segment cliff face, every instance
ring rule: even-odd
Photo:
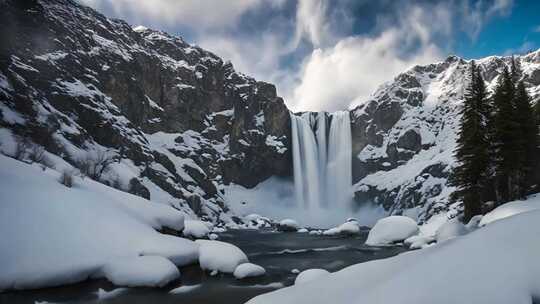
[[[443,62],[422,66],[415,66],[379,88],[365,104],[351,111],[353,142],[353,170],[355,182],[355,195],[358,202],[372,201],[383,205],[388,212],[397,214],[411,212],[419,216],[421,220],[441,211],[459,212],[459,204],[450,205],[449,195],[455,190],[447,184],[447,179],[454,165],[453,155],[460,117],[459,108],[463,101],[465,89],[468,84],[468,74],[469,62],[452,55]],[[540,96],[540,50],[523,56],[515,57],[523,72],[520,76],[524,81],[531,96],[537,101]],[[492,91],[503,68],[510,65],[511,57],[488,57],[477,61],[488,90]]]
[[[0,126],[12,136],[26,137],[74,166],[90,154],[104,151],[116,161],[103,177],[103,182],[114,183],[126,190],[130,179],[134,177],[139,181],[140,193],[181,208],[191,206],[198,213],[213,218],[227,210],[219,194],[220,185],[231,182],[251,187],[272,175],[290,175],[289,135],[290,131],[289,112],[273,85],[258,81],[235,71],[232,64],[203,49],[186,43],[181,38],[141,27],[135,28],[120,20],[109,19],[91,9],[69,0],[13,1],[0,2]]]

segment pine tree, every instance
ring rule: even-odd
[[[537,164],[538,158],[538,127],[533,107],[525,87],[523,81],[520,81],[517,86],[514,98],[515,110],[515,118],[518,126],[516,136],[516,148],[517,152],[515,156],[515,160],[518,164],[516,180],[518,198],[525,198],[530,188],[534,183],[534,170]]]
[[[493,104],[494,110],[490,124],[492,133],[491,140],[492,160],[494,167],[495,197],[499,205],[512,199],[515,197],[515,182],[518,165],[515,159],[516,151],[516,136],[518,129],[515,116],[514,95],[515,90],[511,75],[506,67],[499,78],[493,97]]]
[[[463,220],[466,222],[475,215],[482,213],[482,193],[486,182],[489,157],[488,152],[488,141],[487,132],[485,132],[489,111],[484,82],[477,67],[472,60],[470,68],[470,83],[465,94],[465,98],[461,112],[460,129],[458,133],[457,146],[455,153],[458,164],[454,170],[451,179],[451,183],[459,189],[454,193],[454,197],[462,200],[464,204],[464,216]]]

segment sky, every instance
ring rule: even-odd
[[[292,111],[330,111],[345,110],[366,101],[379,86],[412,66],[440,61],[450,55],[471,59],[494,55],[520,54],[540,48],[540,1],[516,0],[424,0],[399,1],[387,0],[204,0],[78,0],[109,17],[122,18],[134,26],[141,25],[180,36],[187,42],[199,45],[232,62],[237,70],[257,79],[275,84],[279,93]]]

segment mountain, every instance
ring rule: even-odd
[[[258,81],[235,71],[231,63],[224,61],[212,53],[184,42],[181,38],[141,27],[133,28],[123,21],[107,18],[93,10],[70,0],[24,1],[0,1],[0,128],[4,146],[16,136],[26,138],[76,167],[86,159],[105,154],[114,161],[100,179],[104,182],[187,211],[193,210],[197,215],[214,219],[227,212],[217,185],[231,182],[250,187],[273,175],[290,175],[289,112],[273,85]]]
[[[186,43],[182,38],[139,26],[134,28],[122,20],[110,19],[72,0],[0,0],[0,151],[13,156],[22,147],[31,152],[44,146],[48,165],[57,169],[74,168],[84,171],[91,164],[106,158],[108,167],[96,178],[104,183],[158,202],[168,204],[189,214],[213,221],[237,221],[223,196],[223,188],[233,183],[250,189],[273,176],[292,178],[292,155],[290,113],[274,85],[256,80],[236,71],[232,64],[197,46]],[[361,205],[370,202],[382,205],[388,213],[415,215],[422,221],[439,212],[458,213],[461,207],[448,201],[453,188],[448,186],[447,179],[454,163],[453,154],[459,118],[459,108],[467,81],[468,62],[452,55],[442,62],[412,68],[379,87],[365,103],[350,111],[352,138],[353,176],[356,202]],[[536,101],[540,95],[540,50],[516,58],[522,69],[526,87]],[[503,67],[509,65],[510,57],[489,57],[477,60],[489,90],[493,88]]]
[[[463,101],[465,89],[469,81],[469,61],[451,55],[445,61],[423,66],[416,66],[401,74],[391,81],[379,87],[369,100],[351,112],[353,144],[353,170],[355,181],[355,196],[358,202],[371,201],[383,205],[386,210],[394,214],[408,213],[424,220],[439,212],[449,212],[454,215],[462,207],[458,204],[451,204],[449,196],[455,188],[450,187],[447,180],[455,161],[453,155],[460,116],[459,108]],[[532,100],[537,101],[540,97],[540,50],[521,56],[515,56],[516,63],[521,66],[523,79]],[[489,91],[491,94],[504,67],[510,67],[511,57],[491,56],[476,61]]]

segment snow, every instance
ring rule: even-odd
[[[323,235],[355,235],[360,233],[360,228],[358,222],[354,221],[349,221],[347,222],[340,225],[340,226],[329,229],[323,232]]]
[[[480,227],[510,216],[525,212],[540,209],[540,194],[530,196],[528,200],[524,201],[515,201],[506,203],[496,208],[490,212],[484,215],[479,224]]]
[[[214,272],[233,273],[238,265],[248,262],[248,258],[242,250],[231,244],[219,241],[211,240],[196,240],[195,242],[200,245],[199,262],[202,269]]]
[[[102,270],[103,276],[116,285],[132,287],[162,287],[168,283],[180,277],[180,273],[177,267],[168,259],[160,256],[140,256],[136,257],[117,259],[105,264]]]
[[[183,214],[169,206],[152,202],[144,199],[106,186],[87,178],[83,180],[76,176],[73,188],[66,187],[58,182],[60,173],[51,169],[44,171],[36,165],[29,165],[4,156],[0,154],[0,192],[2,196],[0,207],[0,238],[2,242],[0,253],[0,290],[11,289],[24,289],[54,286],[82,281],[89,277],[98,278],[103,276],[102,267],[124,260],[133,262],[150,263],[148,259],[135,259],[141,256],[160,256],[179,266],[195,263],[198,257],[198,245],[194,242],[173,236],[160,234],[155,230],[167,227],[178,230],[183,227]],[[164,277],[170,273],[160,268]]]
[[[237,266],[233,274],[236,279],[244,279],[242,278],[261,276],[265,274],[266,272],[264,268],[258,265],[250,263],[244,263]]]
[[[467,234],[469,231],[465,225],[459,221],[456,217],[441,226],[437,231],[435,236],[437,243],[441,243],[450,239]]]
[[[187,293],[197,289],[200,287],[200,284],[195,284],[197,285],[184,285],[176,288],[169,291],[170,294],[178,294]]]
[[[289,287],[256,297],[247,303],[252,304],[281,303],[309,304],[328,303],[338,304],[361,303],[394,303],[407,304],[430,303],[444,304],[463,303],[488,304],[529,303],[540,298],[540,264],[538,260],[540,253],[540,210],[533,210],[493,222],[464,236],[456,238],[443,244],[401,254],[391,258],[372,261],[351,266],[308,283]]]
[[[404,240],[404,244],[408,246],[411,249],[419,249],[424,248],[428,246],[435,241],[435,237],[433,236],[416,235],[408,238]]]
[[[417,223],[411,218],[403,216],[389,216],[378,221],[370,231],[366,240],[366,244],[371,246],[386,245],[405,240],[406,239],[414,235],[418,234],[419,230]]]
[[[283,231],[296,231],[298,230],[300,226],[299,225],[295,220],[291,219],[284,219],[279,222],[279,229]]]
[[[299,273],[295,280],[294,286],[295,285],[304,284],[308,282],[322,278],[327,276],[330,274],[327,270],[323,269],[308,269]]]
[[[196,239],[201,238],[207,237],[211,230],[204,222],[197,220],[186,220],[184,223],[185,226],[183,231],[183,235],[187,237],[198,238]]]

